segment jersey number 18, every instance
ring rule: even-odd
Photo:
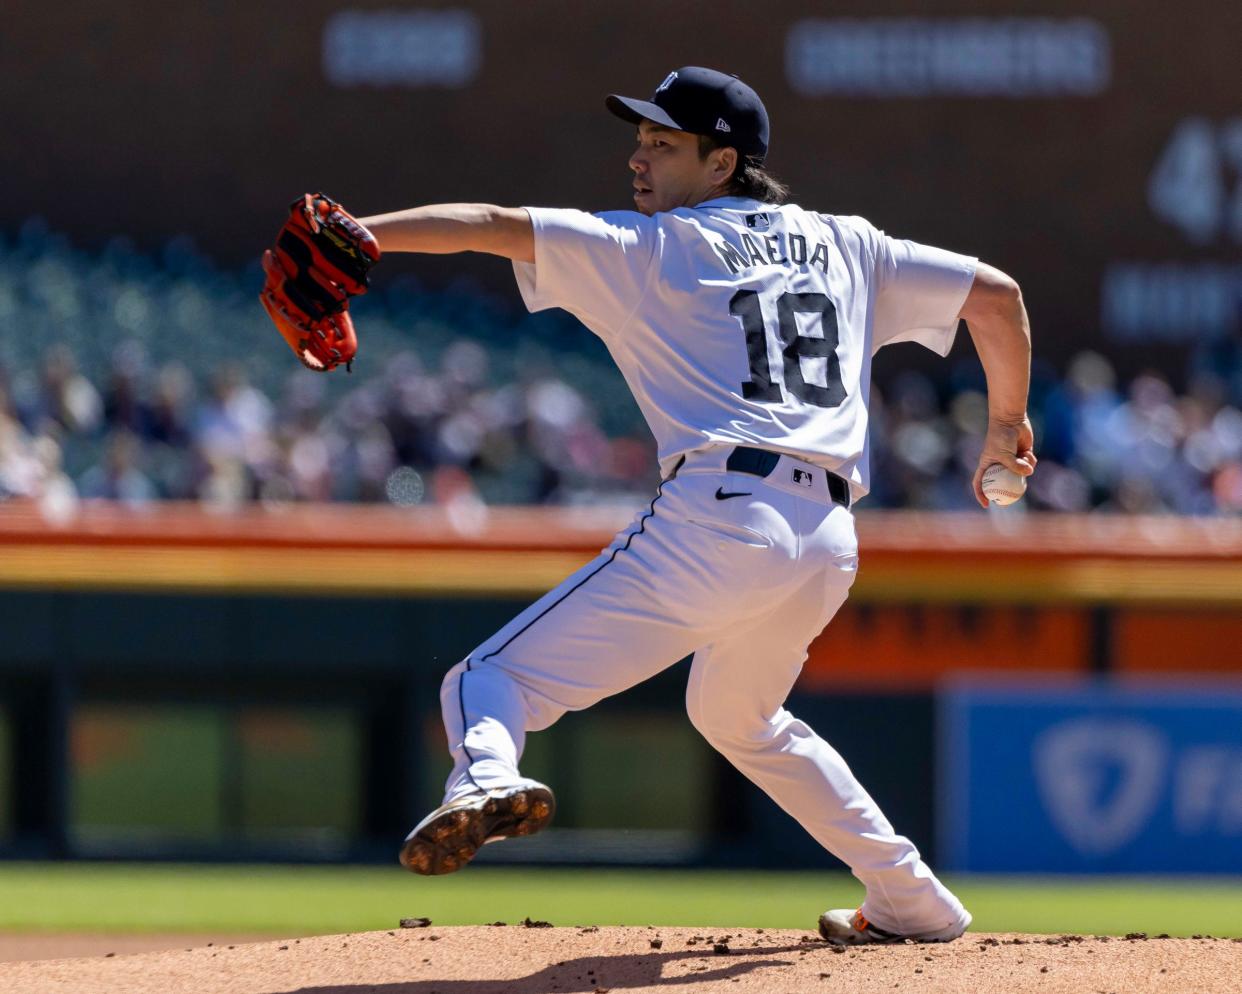
[[[778,298],[776,331],[782,348],[784,386],[796,399],[821,408],[835,408],[844,401],[846,394],[836,353],[839,337],[835,306],[827,295],[814,292],[797,293],[785,292]],[[742,384],[742,397],[761,403],[782,403],[786,400],[780,384],[772,381],[769,361],[766,323],[759,293],[752,290],[739,290],[729,304],[730,313],[741,321],[745,336],[749,360],[750,378]],[[801,358],[824,358],[826,362],[826,386],[807,382],[802,373]],[[811,337],[800,332],[796,314],[819,314],[823,337]]]

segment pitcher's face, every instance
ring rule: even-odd
[[[714,150],[705,157],[700,157],[698,136],[644,120],[638,126],[636,148],[628,162],[634,174],[634,200],[637,210],[646,215],[686,206],[693,206],[710,198],[717,185],[720,172],[718,159],[723,150]]]

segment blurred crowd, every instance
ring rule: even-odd
[[[426,294],[401,283],[365,298],[363,360],[354,376],[304,372],[270,329],[254,297],[257,273],[219,274],[186,243],[171,242],[161,258],[146,258],[120,242],[93,256],[78,252],[34,222],[10,242],[0,244],[0,497],[32,497],[54,513],[98,497],[138,505],[161,499],[195,500],[223,509],[248,502],[345,501],[460,504],[646,502],[657,480],[654,445],[618,374],[587,333],[494,310],[466,287]],[[1242,355],[1229,343],[1194,355],[1180,392],[1157,370],[1122,382],[1105,356],[1084,351],[1061,372],[1035,364],[1031,408],[1040,460],[1024,509],[1227,515],[1242,510]],[[945,364],[938,378],[899,368],[872,393],[873,494],[864,506],[957,509],[973,506],[969,485],[986,423],[986,400],[977,359]]]
[[[176,360],[154,367],[132,341],[120,344],[108,375],[97,383],[80,373],[68,348],[54,345],[45,355],[36,376],[0,377],[0,496],[56,494],[56,500],[102,498],[136,504],[159,499],[200,500],[222,508],[250,501],[385,501],[402,505],[460,499],[491,503],[531,503],[626,499],[646,492],[654,471],[653,446],[641,438],[606,436],[582,391],[551,375],[497,384],[490,378],[487,352],[477,342],[461,341],[447,348],[436,365],[427,365],[414,351],[398,354],[379,374],[355,378],[343,395],[329,401],[323,375],[301,371],[290,353],[290,376],[280,393],[266,393],[248,380],[244,366],[232,361],[196,374]]]
[[[1242,367],[1236,354],[1226,363],[1202,359],[1190,377],[1190,387],[1179,394],[1161,372],[1150,370],[1122,383],[1107,358],[1094,352],[1081,352],[1060,377],[1038,361],[1033,368],[1030,409],[1039,464],[1024,501],[1014,507],[1038,510],[1204,515],[1242,512]],[[944,509],[971,507],[969,488],[987,421],[987,403],[977,366],[962,363],[957,370],[970,386],[936,385],[919,374],[898,374],[890,385],[872,423],[874,505]]]

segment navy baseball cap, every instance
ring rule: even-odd
[[[768,152],[769,134],[768,115],[757,93],[737,77],[704,67],[687,66],[669,73],[657,88],[650,101],[611,94],[606,99],[606,107],[617,116],[636,125],[644,119],[678,130],[715,138],[720,144],[736,148],[743,155],[764,158]]]

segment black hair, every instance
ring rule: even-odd
[[[790,196],[790,187],[766,170],[760,157],[752,155],[744,156],[739,153],[737,166],[729,181],[728,192],[732,195],[751,198],[764,203],[778,205],[787,202]],[[711,151],[728,146],[708,135],[698,135],[698,147],[700,159],[705,159]]]

